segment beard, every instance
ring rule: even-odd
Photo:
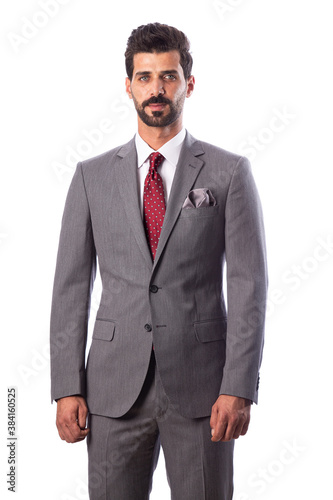
[[[132,96],[136,111],[141,119],[147,126],[154,127],[165,127],[170,125],[176,121],[182,113],[185,99],[186,95],[186,90],[173,102],[162,96],[154,97],[142,102],[142,105],[138,102],[132,92]],[[161,103],[169,105],[169,112],[163,116],[166,110],[160,111],[152,111],[152,117],[145,112],[145,108],[150,104],[161,104]]]

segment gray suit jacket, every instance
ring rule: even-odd
[[[156,256],[153,264],[145,235],[139,205],[136,150],[134,139],[125,145],[78,164],[69,189],[63,216],[53,291],[51,319],[51,395],[53,399],[75,394],[85,395],[91,413],[115,417],[121,416],[132,406],[140,391],[146,375],[153,344],[157,364],[166,393],[179,412],[188,418],[207,416],[219,394],[229,394],[257,401],[259,370],[262,354],[267,279],[264,234],[260,202],[247,159],[195,139],[187,133],[175,174]],[[98,257],[103,289],[86,367],[85,355],[91,291]],[[196,188],[209,188],[216,201],[215,207],[182,208],[189,192]],[[225,259],[227,263],[227,286],[228,314],[225,306],[222,278]]]

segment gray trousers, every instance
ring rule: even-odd
[[[138,399],[128,413],[119,419],[90,414],[89,421],[90,432],[87,438],[89,469],[89,488],[90,500],[147,500],[151,491],[153,473],[157,464],[160,446],[162,446],[165,458],[167,475],[172,500],[231,500],[233,493],[233,454],[234,442],[212,443],[210,439],[210,417],[191,419],[181,416],[173,407],[165,393],[156,366],[153,353],[144,385]]]

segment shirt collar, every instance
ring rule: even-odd
[[[175,167],[177,165],[182,145],[186,135],[186,129],[182,127],[182,130],[174,137],[166,143],[160,148],[158,150],[165,158],[169,162]],[[141,137],[138,132],[136,133],[135,140],[136,147],[138,160],[138,168],[140,168],[146,161],[151,153],[155,152]]]

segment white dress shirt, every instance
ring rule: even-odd
[[[168,200],[177,164],[179,159],[180,153],[186,134],[186,130],[184,127],[179,133],[160,148],[158,150],[165,158],[158,170],[158,171],[162,178],[163,182],[166,206]],[[137,132],[135,139],[136,148],[137,152],[138,164],[139,196],[140,202],[141,212],[143,215],[143,198],[144,184],[149,168],[149,155],[155,151],[144,141]]]

